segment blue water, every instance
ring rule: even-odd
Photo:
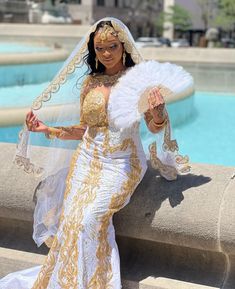
[[[58,72],[62,65],[61,61],[56,62],[44,63],[36,63],[8,65],[1,65],[0,68],[0,103],[2,99],[2,95],[6,95],[7,92],[11,96],[16,92],[23,93],[25,88],[27,89],[26,85],[30,85],[39,84],[52,80],[56,73]],[[34,90],[32,90],[30,94],[35,98]],[[6,87],[11,88],[5,92],[4,89]],[[36,86],[28,87],[29,88],[33,88],[37,89]],[[41,89],[41,87],[38,88]]]
[[[197,92],[194,96],[194,111],[191,117],[183,123],[179,125],[173,126],[174,137],[177,139],[180,150],[183,154],[189,154],[191,162],[217,164],[231,166],[235,166],[235,155],[234,151],[235,135],[235,95],[218,93],[201,92]],[[172,109],[171,113],[174,113],[175,106],[172,103]]]
[[[235,95],[225,95],[213,93],[205,93],[197,92],[194,101],[195,109],[195,113],[191,119],[184,124],[174,128],[174,134],[182,151],[189,154],[192,162],[219,164],[230,166],[235,166],[235,145]]]
[[[38,84],[34,84],[22,86],[20,87],[18,86],[0,87],[0,108],[19,107],[30,106],[37,95],[38,95],[45,89],[48,84],[49,86],[49,82]]]
[[[10,42],[0,42],[0,51],[1,55],[3,53],[29,53],[42,52],[46,52],[51,51],[51,48],[43,46],[35,46],[31,44],[27,44]]]
[[[168,105],[168,109],[170,117],[173,121],[173,129],[174,137],[177,139],[181,154],[189,154],[191,162],[217,164],[229,166],[235,166],[235,155],[234,151],[235,135],[235,95],[221,94],[216,93],[196,92],[193,98],[194,105],[194,109],[190,111],[191,116],[187,117],[184,122],[176,123],[178,121],[174,120],[176,112],[182,114],[188,109],[183,103],[178,102]],[[0,128],[0,142],[16,142],[17,140],[20,127],[13,127],[11,128]],[[143,121],[141,124],[141,132],[142,140],[145,150],[147,151],[148,144],[155,140],[155,136],[148,131]]]
[[[41,94],[44,89],[48,86],[50,82],[45,82],[37,84],[31,84],[20,86],[16,85],[7,87],[0,87],[0,108],[24,107],[30,107],[35,98]],[[68,82],[61,87],[60,92],[57,93],[57,97],[52,97],[49,104],[68,103],[68,98],[71,103],[78,96],[78,91],[76,87],[73,89],[69,89],[67,86]],[[52,68],[55,69],[56,65]],[[69,98],[66,96],[70,96]]]

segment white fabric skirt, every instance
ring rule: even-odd
[[[129,137],[121,140],[116,140],[117,144],[107,143],[107,130],[96,134],[94,139],[87,135],[74,154],[67,179],[63,205],[59,226],[44,265],[13,273],[0,280],[0,289],[103,289],[107,288],[120,289],[121,285],[119,252],[115,239],[115,233],[112,220],[113,214],[125,206],[129,201],[132,194],[146,171],[146,163],[136,141]]]

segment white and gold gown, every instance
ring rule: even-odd
[[[45,262],[42,267],[36,267],[11,274],[0,281],[0,289],[84,289],[121,289],[119,256],[112,219],[113,215],[127,204],[136,187],[144,176],[147,167],[146,160],[139,134],[139,124],[135,123],[131,128],[123,130],[117,130],[108,123],[107,110],[107,105],[104,95],[98,91],[91,91],[85,96],[82,107],[82,122],[89,125],[72,158],[70,169],[66,182],[66,187],[59,227]]]
[[[110,95],[121,96],[122,102],[131,116],[122,114],[125,123],[129,124],[134,123],[127,129],[118,130],[113,124],[108,122],[108,106],[105,96],[101,91],[93,90],[91,85],[88,91],[82,90],[81,95],[81,112],[80,122],[88,126],[86,131],[71,160],[70,150],[61,150],[53,146],[53,140],[49,145],[51,149],[45,165],[44,158],[35,160],[34,147],[31,142],[35,134],[30,133],[25,124],[20,134],[14,162],[29,174],[40,175],[43,170],[49,185],[51,176],[56,172],[57,180],[54,185],[58,187],[61,195],[55,190],[55,199],[51,199],[50,190],[44,189],[45,197],[41,207],[46,210],[35,216],[34,239],[38,245],[45,241],[50,241],[51,248],[43,265],[10,274],[0,280],[0,289],[121,289],[119,256],[112,219],[113,214],[125,206],[144,175],[147,167],[145,154],[142,147],[139,134],[139,120],[141,115],[137,112],[135,103],[146,89],[163,84],[173,92],[180,93],[185,89],[185,78],[180,71],[174,69],[168,64],[161,65],[156,63],[150,70],[148,65],[142,64],[143,59],[136,46],[133,37],[128,29],[120,20],[108,17],[100,20],[94,24],[83,38],[77,45],[58,73],[48,86],[36,99],[32,105],[32,109],[41,115],[39,120],[46,121],[50,117],[55,125],[61,125],[60,117],[67,118],[65,106],[62,101],[65,96],[70,104],[74,95],[74,88],[83,81],[83,76],[88,76],[90,68],[86,61],[91,33],[95,32],[100,21],[109,21],[114,29],[126,52],[130,54],[136,69],[126,73],[123,85],[115,85]],[[177,173],[187,169],[188,159],[178,155],[178,147],[176,141],[171,139],[169,119],[157,142],[150,146],[150,157],[152,166],[158,170],[168,180],[176,179]],[[59,212],[54,220],[50,215],[49,222],[53,220],[51,228],[44,223],[44,212],[46,217],[50,212],[50,200],[54,207]],[[76,136],[76,125],[68,127],[60,127],[61,135]],[[69,105],[69,118],[65,120],[70,124],[78,123],[78,114],[76,108],[76,102],[73,101],[75,114],[71,114]],[[70,162],[70,169],[67,177],[65,191],[65,173],[61,178],[60,171],[68,166]],[[50,110],[51,99],[59,101],[56,110]],[[91,75],[94,86],[100,86],[100,80]],[[112,97],[113,102],[109,101],[109,108],[116,107],[116,97]],[[152,116],[146,113],[145,118],[147,123],[151,121]],[[108,78],[107,86],[114,85],[116,78],[112,84]],[[66,167],[62,161],[65,155]],[[124,111],[120,105],[118,112]],[[65,148],[70,148],[68,141]],[[61,161],[62,167],[56,164]],[[54,131],[51,127],[51,137]],[[47,240],[50,235],[54,237]],[[41,133],[36,135],[40,138]]]

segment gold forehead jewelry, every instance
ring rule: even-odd
[[[106,24],[98,30],[98,33],[102,42],[105,42],[103,41],[107,40],[108,34],[110,34],[114,36],[117,36],[118,35],[116,31],[115,32],[114,28]]]

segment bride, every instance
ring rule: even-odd
[[[121,289],[121,284],[119,256],[112,219],[113,214],[125,206],[146,172],[146,157],[141,144],[139,133],[139,121],[134,122],[124,129],[117,129],[110,119],[108,113],[110,98],[117,82],[130,73],[131,69],[143,60],[127,27],[119,20],[112,18],[105,18],[94,24],[72,53],[58,74],[43,93],[34,102],[31,110],[26,117],[26,124],[21,133],[15,161],[27,172],[45,177],[37,188],[37,203],[34,215],[34,239],[38,246],[44,242],[51,248],[43,265],[12,273],[0,280],[0,289],[66,289],[103,289],[108,288]],[[152,87],[147,94],[148,108],[144,115],[148,129],[153,133],[161,133],[162,144],[168,144],[165,153],[174,153],[178,150],[176,143],[170,140],[169,121],[163,96],[158,87]],[[33,160],[34,156],[32,144],[38,144],[36,136],[40,138],[44,135],[50,140],[48,157],[38,166]],[[169,179],[175,179],[177,172],[175,164],[164,162],[157,156],[156,148],[151,150],[157,168]],[[51,99],[58,100],[64,98],[70,103],[69,107],[64,103],[57,103],[57,112],[52,112]],[[113,99],[112,106],[119,107],[120,103]],[[80,100],[80,108],[78,111],[78,93]],[[75,143],[76,147],[75,151],[70,149]],[[75,96],[75,102],[70,100]]]

